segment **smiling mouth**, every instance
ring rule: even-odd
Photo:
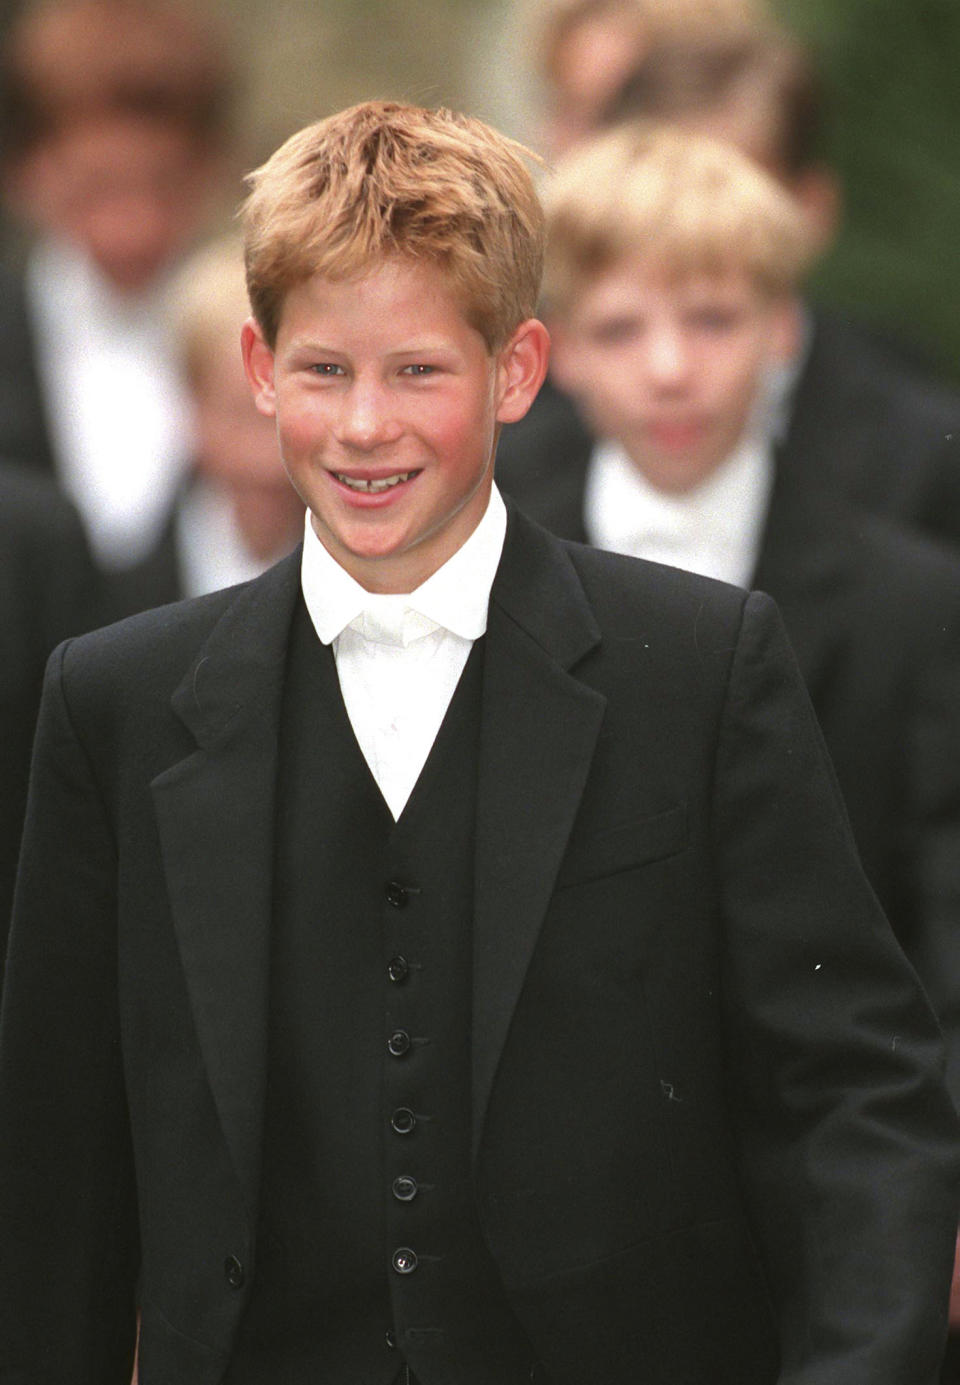
[[[363,493],[378,493],[394,487],[418,474],[417,470],[374,479],[365,479],[334,472],[335,479],[352,490]]]

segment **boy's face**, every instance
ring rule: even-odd
[[[553,324],[556,378],[577,396],[599,436],[619,442],[647,479],[661,491],[679,493],[698,487],[730,454],[745,434],[767,368],[789,351],[796,315],[792,303],[766,297],[743,271],[674,280],[656,272],[642,258],[623,261],[588,282],[565,321]]]
[[[538,322],[522,323],[503,351],[491,357],[482,336],[467,322],[440,268],[391,258],[359,278],[337,283],[317,275],[289,292],[284,302],[275,349],[270,349],[252,320],[244,329],[244,359],[259,409],[275,418],[282,457],[296,489],[311,511],[314,530],[331,555],[368,591],[410,592],[441,566],[472,533],[488,505],[499,424],[522,417],[540,385],[546,366],[546,332]]]
[[[136,294],[148,290],[194,235],[206,212],[215,180],[212,160],[201,155],[185,131],[136,117],[111,116],[98,120],[85,120],[42,141],[24,160],[11,189],[24,215],[44,230],[56,232],[83,249],[117,291]]]

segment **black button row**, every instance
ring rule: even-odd
[[[394,1251],[391,1259],[392,1267],[398,1274],[405,1275],[415,1272],[418,1264],[418,1257],[415,1251],[408,1247],[400,1247]]]
[[[409,975],[409,964],[403,956],[397,955],[391,959],[387,965],[387,974],[390,981],[395,984],[400,984],[406,981]]]
[[[385,887],[385,898],[390,905],[397,909],[405,908],[409,900],[409,889],[398,881],[389,881]]]
[[[395,1110],[391,1118],[391,1128],[399,1135],[408,1135],[412,1133],[416,1125],[416,1116],[410,1108],[400,1107]]]

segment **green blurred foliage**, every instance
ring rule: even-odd
[[[929,355],[944,371],[960,379],[960,79],[960,0],[772,0],[779,17],[816,46],[830,94],[826,155],[842,177],[847,208],[841,241],[818,273],[816,288],[821,298],[855,310]]]

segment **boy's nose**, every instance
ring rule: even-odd
[[[659,388],[674,388],[685,383],[689,374],[689,356],[680,333],[673,330],[665,329],[651,334],[645,344],[646,367],[650,378]]]
[[[394,441],[400,436],[401,430],[388,392],[371,383],[357,381],[345,394],[338,429],[338,437],[343,446],[360,451],[370,451],[386,443]]]

